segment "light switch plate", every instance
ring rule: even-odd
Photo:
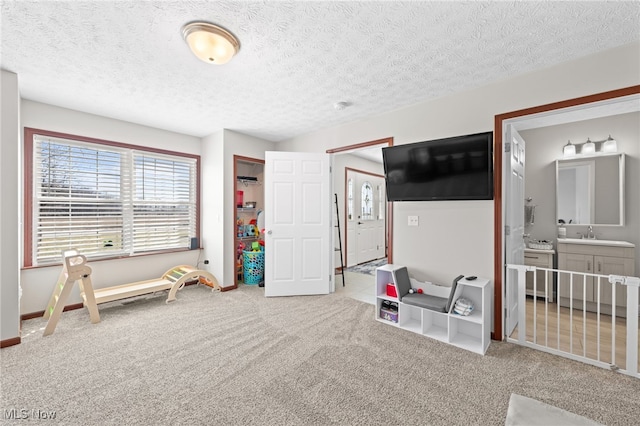
[[[417,216],[408,216],[408,226],[419,226],[419,217]]]

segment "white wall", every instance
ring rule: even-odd
[[[24,127],[28,127],[90,137],[199,155],[201,154],[201,142],[199,138],[161,130],[31,101],[23,100],[21,106],[21,138]],[[181,264],[197,264],[200,251],[194,250],[167,254],[139,256],[125,259],[97,261],[90,262],[93,271],[91,277],[95,289],[159,277],[171,267]],[[23,269],[20,274],[23,292],[20,314],[37,312],[45,309],[62,266],[52,266]],[[23,237],[21,228],[19,239],[1,240],[15,252]],[[67,304],[81,303],[81,299],[75,287]],[[22,186],[23,178],[16,170],[15,174],[18,184]]]
[[[640,84],[640,42],[629,45],[607,51],[469,91],[459,93],[378,116],[293,138],[278,145],[279,150],[314,152],[323,152],[329,149],[394,136],[394,145],[494,130],[494,115]],[[394,238],[393,243],[394,263],[408,266],[411,276],[419,280],[427,280],[448,285],[457,274],[472,274],[493,279],[494,221],[492,201],[459,201],[455,202],[394,202]],[[407,227],[408,215],[419,215],[420,227]],[[350,108],[358,108],[356,103]]]
[[[204,250],[202,260],[209,260],[209,265],[199,265],[213,274],[218,279],[220,286],[224,285],[224,252],[225,248],[224,215],[225,211],[224,198],[224,130],[202,139],[201,190],[201,246]]]
[[[598,239],[630,241],[640,248],[640,163],[640,113],[628,113],[619,115],[536,129],[526,130],[519,132],[526,143],[525,197],[532,197],[532,203],[536,205],[535,223],[527,228],[527,232],[531,234],[532,238],[551,240],[555,242],[557,236],[556,211],[555,160],[562,157],[562,147],[570,140],[574,143],[584,143],[589,136],[590,140],[599,141],[606,139],[610,134],[617,140],[618,152],[626,154],[625,175],[626,189],[625,204],[625,226],[593,226],[594,231]],[[567,237],[580,238],[578,233],[585,234],[587,225],[566,225]],[[636,272],[640,271],[640,250],[636,250]]]
[[[19,133],[20,107],[20,100],[18,86],[18,75],[2,70],[0,78],[0,93],[1,97],[0,112],[1,134],[0,145],[0,289],[0,341],[19,337],[20,314],[19,307],[19,255],[22,245],[19,239],[19,230],[20,224],[19,213],[21,209],[20,186],[20,137]]]

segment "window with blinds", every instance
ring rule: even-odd
[[[191,239],[197,235],[197,157],[174,155],[134,148],[120,144],[104,144],[33,134],[32,252],[32,265],[41,265],[60,261],[60,254],[63,249],[74,248],[89,258],[123,256],[163,250],[189,248]]]

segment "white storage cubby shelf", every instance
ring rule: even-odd
[[[395,286],[394,272],[401,266],[388,264],[376,269],[376,319],[381,322],[423,335],[479,354],[484,355],[490,343],[491,310],[490,306],[491,285],[488,279],[480,278],[470,281],[464,278],[459,281],[455,292],[450,311],[446,313],[434,311],[400,302],[397,297],[387,295],[387,284],[391,283]],[[425,294],[448,298],[451,288],[443,286],[420,282],[411,278],[412,288],[416,289],[421,288]],[[398,303],[397,323],[388,320],[381,317],[381,307],[384,300]],[[474,303],[474,309],[470,315],[466,316],[459,315],[453,312],[453,306],[456,300],[462,297],[467,299]]]

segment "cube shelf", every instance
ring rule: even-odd
[[[492,293],[492,286],[488,279],[478,278],[472,281],[464,279],[459,280],[454,296],[452,305],[449,312],[438,312],[402,303],[398,298],[387,294],[387,284],[391,283],[395,286],[395,273],[401,266],[389,264],[376,269],[376,320],[391,325],[483,355],[489,347],[491,327],[490,297]],[[380,309],[384,300],[398,303],[397,323],[380,317]],[[464,298],[472,302],[475,309],[467,316],[460,315],[453,312],[453,304],[460,298]],[[443,290],[432,290],[436,296],[443,297]],[[428,289],[438,287],[431,285],[426,287],[425,293],[430,294]]]

